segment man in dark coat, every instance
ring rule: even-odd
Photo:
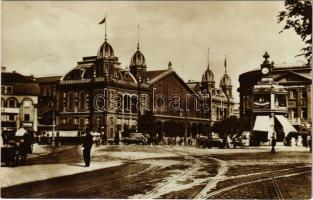
[[[275,153],[276,139],[273,135],[272,137],[271,146],[272,146],[271,153]]]
[[[85,167],[89,167],[90,163],[90,153],[92,146],[93,142],[92,135],[91,135],[89,130],[86,130],[86,134],[83,139],[83,154],[85,165]]]

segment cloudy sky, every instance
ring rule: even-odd
[[[173,62],[173,67],[184,80],[200,80],[203,73],[207,66],[208,58],[207,48],[210,48],[210,64],[215,76],[217,87],[224,72],[224,58],[227,53],[228,72],[233,80],[234,94],[239,85],[238,76],[243,72],[258,68],[263,60],[262,56],[267,50],[276,63],[295,63],[303,58],[295,57],[303,46],[301,39],[291,30],[278,34],[284,24],[277,24],[277,15],[284,5],[284,1],[216,1],[184,2],[172,1],[161,2],[151,1],[141,2],[137,1],[85,2],[76,1],[42,2],[33,1],[27,2],[3,1],[2,6],[2,66],[6,66],[9,71],[15,70],[24,74],[32,74],[37,76],[50,75],[62,75],[77,65],[75,63],[85,56],[95,56],[104,38],[104,25],[98,25],[107,12],[107,24],[108,40],[114,49],[115,55],[119,57],[123,67],[129,65],[130,59],[136,49],[137,39],[137,25],[140,24],[140,44],[141,50],[145,56],[149,70],[166,69],[169,61]]]

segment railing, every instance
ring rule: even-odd
[[[91,79],[83,79],[79,80],[64,80],[59,84],[72,84],[83,83],[87,83],[91,82]]]

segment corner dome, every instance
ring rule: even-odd
[[[106,39],[103,44],[100,47],[98,51],[97,58],[100,59],[106,58],[110,58],[114,57],[114,51],[112,47],[107,41]]]
[[[146,66],[145,59],[144,55],[141,53],[139,49],[137,49],[137,50],[134,55],[133,55],[131,59],[130,66]]]
[[[225,73],[221,79],[220,82],[220,87],[227,86],[231,86],[231,79],[227,73]]]
[[[203,74],[202,77],[202,82],[214,82],[214,75],[212,71],[208,68]]]

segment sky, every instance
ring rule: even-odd
[[[169,61],[173,64],[172,68],[186,81],[191,80],[201,81],[202,74],[206,70],[208,61],[208,48],[210,48],[210,67],[214,74],[217,88],[224,71],[224,60],[227,53],[227,71],[232,80],[235,100],[240,101],[236,91],[239,86],[238,78],[241,73],[258,68],[263,61],[262,55],[267,51],[275,63],[295,63],[305,59],[296,56],[304,45],[299,36],[295,34],[293,30],[289,30],[279,33],[285,24],[277,24],[277,15],[284,7],[284,1],[181,1],[146,1],[142,2],[138,1],[41,1],[2,1],[2,42],[1,61],[8,71],[16,71],[26,75],[32,74],[36,76],[55,75],[63,75],[75,67],[77,62],[85,56],[95,56],[104,39],[104,25],[97,24],[106,16],[108,41],[112,46],[116,55],[124,68],[129,65],[131,57],[136,51],[138,31],[136,25],[140,25],[139,39],[141,52],[145,55],[148,70],[166,69]]]

